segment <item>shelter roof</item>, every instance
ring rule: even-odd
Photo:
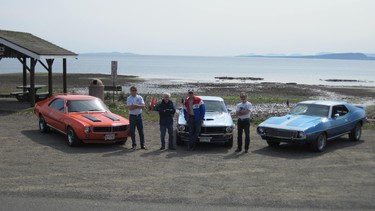
[[[63,58],[74,57],[75,59],[78,55],[71,51],[65,49],[45,40],[33,35],[29,33],[3,30],[0,30],[0,57],[17,57],[18,52],[29,57],[37,59],[46,58],[57,58],[55,57]]]

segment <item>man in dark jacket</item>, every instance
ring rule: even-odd
[[[158,108],[160,118],[159,122],[160,126],[161,140],[161,146],[160,150],[164,150],[165,148],[165,139],[166,131],[168,128],[169,139],[169,143],[168,148],[171,150],[175,150],[173,142],[173,118],[176,111],[175,107],[173,103],[170,99],[171,96],[170,93],[163,93],[163,100],[159,103]]]

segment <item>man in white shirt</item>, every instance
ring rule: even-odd
[[[242,150],[242,133],[244,130],[245,134],[245,153],[248,153],[248,151],[250,143],[250,111],[252,107],[251,103],[247,101],[247,95],[245,92],[241,92],[240,95],[241,103],[237,104],[236,107],[236,114],[238,117],[238,125],[237,148],[235,152],[241,152]]]
[[[129,111],[130,131],[130,133],[132,141],[132,146],[131,150],[135,150],[136,149],[135,130],[137,127],[139,135],[140,139],[141,149],[147,149],[145,145],[143,128],[142,111],[142,110],[145,106],[144,100],[143,100],[142,96],[138,95],[137,94],[137,88],[133,86],[130,89],[130,94],[131,94],[127,99],[127,107]]]

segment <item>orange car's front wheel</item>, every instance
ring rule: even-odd
[[[74,131],[73,128],[69,127],[67,129],[67,141],[69,146],[73,147],[74,146],[78,146],[82,144],[81,140],[79,140]]]

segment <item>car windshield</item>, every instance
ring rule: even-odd
[[[227,109],[223,101],[204,100],[205,108],[206,108],[206,112],[227,112]]]
[[[329,110],[329,106],[325,105],[309,104],[298,104],[290,110],[289,114],[300,115],[318,116],[321,117],[328,117]]]
[[[67,102],[68,112],[81,112],[98,111],[103,112],[108,111],[108,109],[106,105],[101,101],[97,99],[94,99],[90,100],[70,100]]]

